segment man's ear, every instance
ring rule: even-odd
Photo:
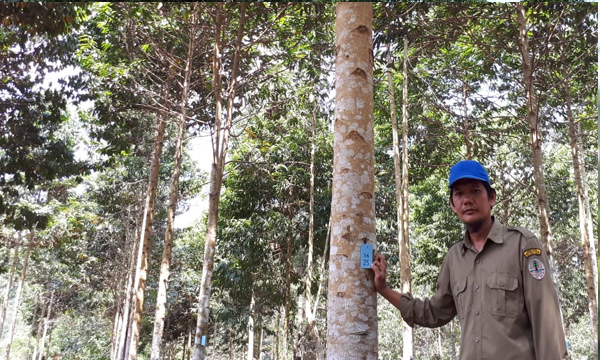
[[[490,195],[489,199],[490,201],[490,207],[493,208],[495,206],[497,198],[497,195],[495,191],[493,191]]]

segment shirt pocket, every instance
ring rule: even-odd
[[[486,303],[490,314],[502,317],[517,317],[522,306],[523,302],[523,298],[518,288],[518,276],[504,273],[492,273],[487,280],[487,293],[484,299],[484,303]]]
[[[463,319],[466,313],[466,310],[468,306],[468,301],[466,289],[467,287],[467,278],[459,280],[453,285],[453,292],[456,305],[456,309],[459,316],[459,319]]]

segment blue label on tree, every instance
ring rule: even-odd
[[[361,268],[366,269],[371,268],[371,265],[373,261],[373,245],[371,244],[362,244],[361,247],[361,255],[360,259],[361,263]]]
[[[203,335],[201,339],[201,346],[206,346],[206,335]]]

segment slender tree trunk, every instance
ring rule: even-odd
[[[586,216],[584,191],[581,177],[580,158],[577,141],[577,133],[571,107],[572,101],[570,90],[570,79],[569,72],[564,68],[565,64],[564,56],[562,56],[563,68],[563,76],[566,108],[569,127],[569,134],[575,182],[578,202],[580,225],[580,231],[586,280],[588,300],[588,304],[594,335],[593,339],[596,341],[595,350],[597,352],[598,326],[598,311],[596,294],[597,292],[597,284],[594,280],[594,263],[593,258],[596,254],[592,254],[590,247],[590,240],[589,233],[587,229],[588,225]]]
[[[377,299],[371,270],[361,268],[361,245],[370,244],[376,247],[374,192],[374,154],[373,99],[372,3],[336,3],[336,89],[334,135],[334,161],[332,191],[332,242],[330,254],[327,324],[327,360],[355,358],[369,360],[378,358]]]
[[[132,312],[133,300],[133,285],[135,273],[136,259],[137,259],[135,255],[138,245],[136,241],[132,241],[129,262],[129,268],[126,274],[127,279],[125,287],[124,296],[122,300],[121,308],[119,318],[120,325],[118,333],[112,338],[117,342],[114,355],[111,359],[114,360],[127,359],[129,352],[130,338],[131,334],[130,330],[133,319]],[[135,238],[137,240],[137,227],[136,225]]]
[[[282,353],[284,359],[287,359],[288,349],[289,332],[290,316],[291,292],[291,271],[292,241],[291,236],[288,236],[287,240],[286,253],[286,282],[285,293],[284,316],[284,324]]]
[[[45,299],[43,299],[41,309],[42,307],[42,312],[38,322],[38,327],[36,335],[36,342],[34,346],[34,351],[31,359],[36,360],[38,359],[38,354],[40,351],[40,341],[44,327],[46,316],[45,314],[50,305],[44,307]]]
[[[314,246],[314,198],[315,176],[316,139],[316,106],[313,112],[311,126],[311,151],[309,197],[309,231],[308,240],[307,265],[305,277],[306,297],[305,306],[305,311],[308,329],[312,337],[314,342],[316,358],[320,360],[324,357],[319,332],[316,326],[316,311],[312,311],[312,294]],[[314,303],[318,302],[318,298],[316,298]]]
[[[26,276],[30,254],[32,248],[34,243],[34,233],[32,230],[29,235],[29,241],[25,255],[18,286],[15,295],[12,314],[13,314],[7,338],[8,342],[6,348],[6,359],[10,359],[10,352],[12,344],[15,329],[17,321],[19,317],[18,315],[20,306],[21,297]]]
[[[254,356],[254,314],[255,300],[254,289],[252,289],[250,306],[249,310],[248,323],[247,330],[248,328],[248,345],[247,360],[253,360]],[[251,286],[254,288],[254,285]]]
[[[466,150],[466,159],[472,159],[472,145],[470,135],[470,125],[468,111],[467,103],[468,97],[468,90],[467,85],[464,81],[463,84],[463,128]]]
[[[130,337],[129,348],[129,359],[134,360],[137,358],[137,348],[139,341],[140,330],[144,301],[144,295],[147,279],[148,261],[150,250],[153,219],[159,175],[160,165],[160,159],[162,154],[163,142],[166,125],[166,113],[163,112],[159,117],[155,133],[154,148],[151,157],[151,163],[148,181],[148,188],[146,196],[141,228],[138,241],[136,264],[133,288],[134,296],[132,297],[133,321],[129,330]]]
[[[34,307],[33,314],[31,322],[32,326],[31,325],[32,333],[35,328],[35,324],[40,322],[38,317],[39,313],[39,312],[43,312],[43,306],[39,304],[41,302],[38,296],[35,301],[35,305]],[[30,354],[32,338],[31,336],[28,336],[27,345],[27,352],[25,358],[26,359],[31,359],[34,357],[30,357]],[[35,348],[36,344],[34,346],[34,354],[35,352]],[[39,330],[39,325],[38,328]]]
[[[257,350],[258,354],[258,358],[259,360],[263,360],[264,356],[263,355],[263,349],[264,333],[264,329],[262,325],[260,327],[258,344],[258,348]]]
[[[190,26],[188,48],[188,52],[184,72],[184,79],[181,103],[180,115],[175,153],[175,162],[172,176],[168,211],[167,216],[167,225],[161,262],[155,313],[155,317],[151,350],[151,360],[159,360],[160,356],[162,340],[164,328],[164,320],[166,311],[168,280],[170,273],[170,268],[172,257],[172,250],[174,239],[174,226],[175,214],[178,202],[179,186],[179,181],[181,170],[183,147],[186,125],[188,102],[188,96],[194,55],[195,41],[197,3],[194,3],[190,19]]]
[[[14,274],[16,270],[17,263],[19,258],[18,254],[22,239],[21,231],[18,234],[18,239],[14,249],[13,261],[11,267],[9,274],[8,282],[6,287],[2,305],[2,310],[0,322],[0,340],[2,337],[6,316],[6,313],[8,306],[10,292],[13,285]]]
[[[220,3],[216,7],[216,13],[215,17],[216,27],[213,60],[213,81],[216,107],[213,140],[213,163],[211,168],[209,198],[208,219],[205,240],[205,247],[201,285],[199,297],[198,314],[194,345],[194,360],[204,360],[206,356],[206,347],[202,345],[202,336],[208,337],[208,321],[215,253],[216,249],[216,235],[217,229],[219,200],[223,177],[224,168],[233,118],[234,101],[236,94],[240,55],[245,21],[246,3],[240,3],[240,17],[231,72],[231,79],[227,101],[227,114],[223,119],[222,106],[221,72],[223,67],[221,51],[221,35],[223,24],[222,13],[224,4]]]
[[[403,69],[403,128],[402,160],[400,154],[400,147],[395,102],[395,98],[392,73],[391,47],[388,44],[388,69],[387,73],[390,103],[394,155],[395,181],[396,191],[398,235],[400,266],[401,292],[411,292],[409,240],[408,227],[408,162],[407,151],[408,113],[407,109],[408,105],[408,100],[407,96],[408,90],[407,49],[407,40],[405,36],[405,43]],[[413,356],[413,329],[404,322],[402,322],[403,352],[403,360],[411,360]]]
[[[230,328],[229,334],[228,353],[228,358],[229,360],[233,360],[234,358],[234,343],[233,345],[234,339],[234,333],[233,328]]]
[[[534,67],[529,51],[529,40],[527,34],[527,26],[524,7],[522,3],[516,3],[519,34],[518,44],[522,59],[522,69],[524,77],[524,83],[527,107],[527,113],[526,117],[530,130],[530,139],[532,147],[535,189],[537,199],[540,227],[541,240],[545,247],[548,258],[551,263],[552,269],[555,270],[554,264],[552,248],[553,238],[549,213],[549,207],[548,196],[543,169],[542,140],[538,114],[539,106],[535,93],[533,77]],[[553,275],[558,273],[554,270]]]
[[[52,290],[49,304],[48,304],[46,317],[44,320],[44,325],[42,335],[40,349],[39,347],[38,354],[39,360],[42,360],[44,357],[46,346],[46,340],[51,319],[51,314],[54,296],[54,290],[53,292]]]
[[[274,354],[275,360],[279,360],[280,358],[280,330],[281,318],[281,314],[280,307],[277,312],[277,322],[275,338]],[[230,360],[232,359],[230,356]]]
[[[552,279],[557,293],[559,293],[559,283],[558,272],[555,265],[553,254],[553,237],[550,216],[548,193],[546,187],[543,166],[542,139],[540,124],[538,113],[539,109],[539,105],[535,93],[533,77],[534,67],[533,61],[529,53],[529,41],[527,33],[527,22],[523,3],[518,2],[516,4],[519,33],[518,44],[522,59],[522,66],[526,98],[527,112],[526,118],[530,129],[530,138],[532,150],[535,190],[537,200],[540,228],[541,241],[545,249],[550,267],[552,270]],[[562,321],[562,306],[560,312]],[[564,322],[561,322],[564,330]]]
[[[407,56],[408,42],[406,35],[404,41],[403,81],[403,114],[402,131],[403,135],[402,164],[402,215],[401,230],[403,237],[400,246],[401,251],[400,255],[401,289],[402,293],[409,293],[412,291],[411,282],[410,249],[409,232],[409,180],[408,139],[408,54]],[[402,322],[403,336],[403,360],[412,360],[414,355],[413,342],[413,328],[407,325],[406,322]]]
[[[586,217],[586,226],[588,234],[588,238],[590,239],[590,257],[592,261],[593,281],[595,285],[595,291],[596,305],[597,307],[598,295],[598,269],[597,252],[595,244],[595,239],[593,231],[592,211],[591,211],[587,176],[583,142],[584,134],[582,133],[579,124],[576,124],[577,138],[577,145],[580,156],[580,172],[584,195],[584,201]]]

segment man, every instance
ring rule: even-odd
[[[440,327],[458,315],[461,328],[460,360],[480,359],[541,360],[567,359],[567,353],[558,300],[552,280],[548,261],[540,242],[528,229],[503,226],[491,216],[491,210],[496,201],[496,194],[490,183],[489,177],[482,165],[475,161],[465,160],[452,166],[449,177],[450,207],[465,225],[466,229],[462,240],[451,247],[445,257],[438,277],[436,293],[429,299],[417,299],[408,294],[400,294],[386,286],[386,262],[383,256],[377,255],[371,267],[375,273],[375,285],[377,292],[399,309],[404,320],[411,326]]]

